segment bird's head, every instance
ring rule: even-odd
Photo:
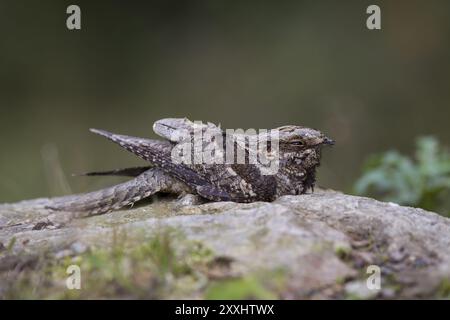
[[[281,151],[289,152],[293,152],[305,150],[310,149],[317,149],[324,145],[334,145],[335,141],[329,138],[319,131],[317,130],[305,127],[290,125],[277,128],[279,137],[279,147]]]

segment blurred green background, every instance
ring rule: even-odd
[[[318,178],[319,185],[349,191],[360,173],[367,155],[391,149],[411,154],[417,135],[432,135],[448,146],[450,134],[450,2],[446,0],[416,1],[205,1],[44,1],[0,0],[0,202],[89,190],[115,182],[112,178],[69,177],[71,173],[141,164],[141,160],[87,131],[94,127],[137,136],[154,137],[151,127],[155,120],[166,117],[183,117],[220,123],[225,128],[271,128],[287,124],[299,124],[319,129],[337,141],[335,148],[325,151]],[[366,7],[377,3],[382,9],[382,31],[369,31],[366,27]],[[82,13],[82,31],[69,31],[66,27],[66,9],[69,4],[80,5]]]

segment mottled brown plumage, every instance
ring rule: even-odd
[[[264,132],[254,136],[236,133],[230,139],[220,128],[211,123],[203,124],[194,123],[186,119],[163,119],[154,123],[154,131],[167,140],[154,140],[115,134],[106,131],[93,129],[91,131],[105,137],[148,162],[151,166],[90,173],[84,175],[111,175],[132,176],[134,179],[116,186],[89,193],[58,198],[54,200],[49,207],[55,210],[81,212],[87,215],[103,213],[129,205],[158,192],[181,194],[191,193],[213,201],[232,201],[239,202],[272,201],[282,195],[296,195],[301,194],[314,187],[316,167],[320,165],[321,146],[335,143],[317,130],[298,126],[284,126],[277,129],[276,139],[271,141],[264,150],[250,148],[249,139],[263,137]],[[245,155],[245,163],[201,163],[179,163],[173,160],[173,152],[185,143],[193,144],[198,143],[203,147],[223,147],[224,153],[231,148],[235,149],[234,161],[239,150]],[[253,152],[260,156],[277,158],[277,171],[269,174],[265,170],[265,166],[249,162]],[[216,138],[198,141],[198,132],[210,134]],[[215,150],[214,155],[226,157]],[[196,154],[192,151],[192,160]]]

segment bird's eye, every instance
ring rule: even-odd
[[[304,144],[304,142],[300,140],[294,140],[296,141],[291,141],[291,144],[297,146],[303,146]]]

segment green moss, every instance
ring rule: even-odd
[[[234,260],[226,256],[217,256],[203,243],[186,239],[182,233],[173,229],[165,229],[149,237],[146,233],[129,235],[117,229],[112,234],[110,245],[105,247],[92,247],[82,254],[56,259],[55,254],[49,251],[31,255],[9,253],[5,260],[0,260],[0,265],[4,262],[0,278],[1,285],[0,299],[106,299],[110,298],[121,299],[160,299],[183,298],[232,299],[252,298],[257,299],[272,299],[278,297],[284,286],[284,275],[283,271],[259,273],[237,278],[232,266]],[[81,277],[81,289],[67,289],[66,282],[71,275],[66,272],[71,265],[79,266]]]
[[[44,299],[63,298],[81,298],[85,299],[96,298],[161,298],[191,294],[205,283],[204,277],[198,270],[204,269],[213,256],[212,252],[200,243],[186,240],[180,233],[174,230],[167,229],[147,239],[129,239],[125,233],[113,232],[112,243],[109,248],[93,248],[80,255],[57,260],[43,253],[30,267],[17,268],[14,275],[7,272],[0,274],[0,281],[5,285],[0,298],[17,298],[21,299],[34,298]],[[70,290],[66,288],[67,268],[71,265],[76,265],[80,267],[81,273],[81,290]],[[24,264],[18,260],[17,265]]]
[[[366,300],[366,298],[360,296],[354,293],[346,293],[344,299],[347,300]]]
[[[339,258],[344,261],[348,261],[350,259],[351,255],[351,251],[352,251],[350,247],[340,246],[336,246],[335,249],[335,253],[338,257]]]
[[[335,281],[336,284],[341,285],[345,284],[346,280],[344,277],[337,277]]]
[[[16,242],[16,238],[14,237],[12,237],[8,243],[6,247],[6,251],[10,252],[10,250],[11,252]]]
[[[241,278],[223,280],[212,283],[206,291],[205,296],[206,299],[219,300],[223,299],[227,300],[236,299],[277,299],[280,293],[283,289],[285,285],[285,274],[281,271],[276,272],[272,272],[269,274],[265,273],[261,274],[251,275]]]
[[[446,278],[447,279],[443,279],[440,284],[437,291],[437,297],[443,299],[450,299],[450,279]]]

